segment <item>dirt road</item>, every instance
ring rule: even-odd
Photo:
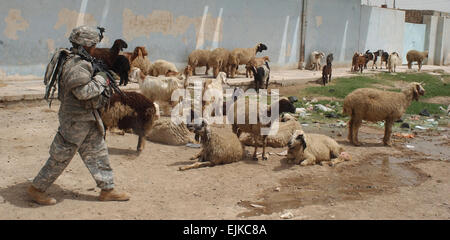
[[[78,155],[48,191],[59,202],[53,206],[40,206],[30,201],[25,192],[32,179],[47,160],[49,147],[58,127],[57,113],[58,103],[49,110],[45,102],[29,104],[20,104],[0,109],[0,211],[0,219],[280,219],[280,215],[291,211],[294,219],[450,219],[450,150],[449,129],[436,133],[421,132],[415,139],[407,140],[414,148],[406,148],[404,140],[394,141],[394,147],[384,147],[381,143],[383,130],[366,127],[361,128],[360,139],[365,144],[362,148],[347,145],[345,128],[331,129],[326,126],[306,126],[305,131],[325,133],[337,139],[353,157],[352,161],[333,167],[319,165],[304,167],[287,163],[284,157],[272,154],[267,161],[244,161],[232,164],[179,172],[178,167],[193,162],[188,159],[200,150],[183,146],[169,146],[149,142],[140,156],[134,155],[138,137],[130,134],[121,135],[107,134],[107,142],[117,187],[132,194],[129,202],[96,202],[99,190]],[[286,150],[269,148],[269,152],[278,153]]]

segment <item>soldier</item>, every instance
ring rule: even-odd
[[[114,190],[113,175],[108,156],[108,150],[104,138],[104,128],[98,113],[98,109],[108,102],[110,93],[109,80],[104,72],[99,72],[94,77],[92,63],[80,57],[79,53],[83,51],[91,54],[99,40],[99,36],[95,29],[87,26],[82,26],[73,29],[69,39],[73,46],[62,65],[58,85],[58,98],[61,103],[58,115],[60,125],[49,150],[50,156],[47,161],[33,181],[28,190],[28,195],[36,202],[43,205],[51,205],[56,204],[56,200],[48,196],[45,192],[69,164],[77,151],[101,190],[99,201],[124,201],[129,200],[128,194]]]

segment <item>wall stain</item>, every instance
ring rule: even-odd
[[[59,11],[58,16],[58,20],[55,25],[53,29],[58,29],[62,27],[64,25],[66,25],[66,30],[65,37],[69,37],[71,32],[73,28],[75,28],[77,23],[78,17],[80,13],[74,10],[73,11],[66,8],[64,8]],[[84,23],[83,25],[93,26],[97,27],[97,22],[92,14],[81,14],[84,19]]]
[[[25,31],[29,28],[29,24],[21,15],[21,10],[17,9],[10,9],[8,13],[8,15],[4,20],[6,23],[6,27],[4,31],[5,36],[9,38],[10,39],[16,40],[19,38],[17,34],[17,31]]]
[[[170,11],[155,10],[146,16],[140,15],[136,15],[129,9],[125,8],[123,12],[123,35],[126,41],[130,41],[137,37],[144,36],[149,38],[151,33],[161,33],[165,35],[171,35],[176,36],[184,34],[191,25],[194,25],[197,38],[199,33],[203,16],[192,18],[185,16],[179,16],[175,18]],[[219,18],[214,18],[209,14],[207,14],[204,29],[204,39],[206,40],[213,41],[216,25]],[[222,20],[219,24],[219,28],[220,36],[219,41],[222,41]]]

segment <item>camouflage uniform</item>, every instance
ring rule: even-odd
[[[101,95],[104,90],[108,87],[106,80],[99,74],[93,77],[93,69],[91,63],[82,59],[80,56],[75,54],[77,49],[73,48],[74,53],[68,56],[63,66],[62,71],[61,78],[58,84],[58,98],[61,102],[58,115],[60,125],[49,150],[50,156],[45,164],[33,181],[32,185],[37,189],[43,192],[52,184],[68,165],[77,151],[95,180],[98,187],[105,190],[114,188],[113,178],[113,174],[108,157],[108,151],[103,134],[98,127],[100,119],[96,119],[93,112],[98,110],[92,107]],[[91,28],[83,26],[74,29],[69,39],[73,43],[83,46],[93,46],[99,41],[98,34]]]

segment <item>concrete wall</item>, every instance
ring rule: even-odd
[[[359,51],[365,52],[367,50],[375,51],[381,49],[390,53],[395,51],[401,55],[403,53],[404,31],[404,26],[405,12],[396,10],[375,7],[371,7],[363,5],[361,8],[361,13],[360,38]]]
[[[405,38],[404,39],[404,47],[402,59],[403,64],[407,63],[406,59],[406,55],[408,51],[412,50],[423,51],[425,50],[425,42],[426,24],[421,24],[405,23],[404,34]]]
[[[305,46],[305,61],[309,65],[310,53],[316,50],[324,52],[326,56],[329,52],[334,54],[334,60],[333,64],[337,66],[342,65],[350,65],[354,52],[358,50],[359,38],[360,16],[360,0],[344,0],[340,1],[332,0],[310,0],[308,3],[306,35]]]
[[[130,47],[126,51],[132,51],[135,46],[145,45],[148,49],[150,60],[165,59],[174,62],[180,68],[186,64],[188,54],[195,49],[209,49],[219,47],[231,49],[238,47],[253,47],[259,42],[265,43],[269,50],[258,54],[269,56],[274,67],[296,65],[299,55],[299,29],[302,0],[286,0],[276,4],[271,0],[229,0],[225,1],[213,0],[191,0],[182,2],[174,0],[134,0],[129,1],[109,0],[63,0],[59,1],[49,0],[23,0],[21,1],[3,1],[0,10],[0,32],[0,76],[17,74],[42,76],[46,65],[54,49],[60,47],[69,47],[68,37],[75,26],[83,24],[95,26],[100,25],[106,28],[105,38],[99,46],[109,47],[116,38],[124,38]]]
[[[442,61],[442,65],[450,65],[450,18],[446,18],[444,21],[444,28],[442,42],[443,42],[442,57],[443,57]]]
[[[426,24],[425,42],[425,46],[424,49],[429,51],[428,59],[427,64],[431,64],[430,65],[434,64],[434,59],[436,47],[436,39],[437,31],[438,17],[436,16],[423,16],[423,23]]]

